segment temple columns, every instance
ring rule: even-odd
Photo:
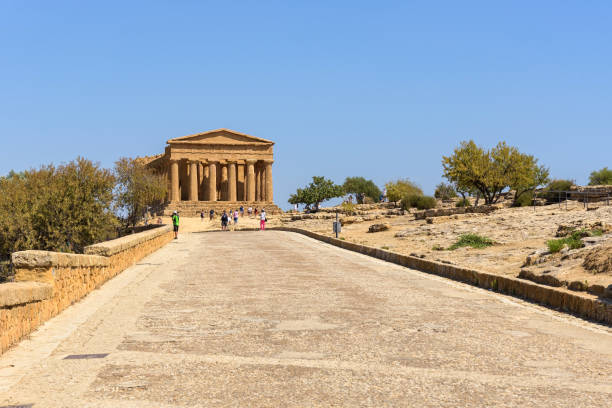
[[[268,202],[272,203],[273,201],[273,193],[272,170],[272,161],[265,161],[265,201]]]
[[[246,168],[247,176],[247,201],[251,202],[255,202],[255,167],[254,169],[255,161],[247,160],[246,162],[247,170]]]
[[[237,202],[237,182],[236,163],[231,161],[228,165],[228,201],[233,202]]]
[[[171,188],[170,201],[180,201],[179,182],[179,163],[175,160],[170,161],[170,166]]]
[[[217,162],[210,162],[208,168],[209,166],[208,185],[208,201],[217,201]]]
[[[198,161],[189,161],[189,201],[198,201]]]

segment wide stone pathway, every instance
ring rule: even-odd
[[[0,358],[0,406],[63,407],[167,407],[262,406],[284,407],[343,406],[476,407],[612,407],[612,330],[517,300],[352,253],[289,232],[256,232],[198,233],[184,235],[129,269],[52,320],[26,340]],[[93,357],[64,359],[70,355]]]

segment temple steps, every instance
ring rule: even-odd
[[[260,211],[263,207],[268,214],[282,214],[283,212],[276,204],[263,202],[250,202],[238,201],[234,202],[222,201],[213,202],[209,201],[182,201],[178,202],[170,202],[165,205],[163,209],[163,215],[167,216],[171,215],[174,211],[178,211],[183,217],[195,217],[200,216],[200,212],[204,211],[206,216],[212,208],[217,214],[221,213],[225,210],[232,210],[239,209],[242,205],[246,213],[249,206]]]

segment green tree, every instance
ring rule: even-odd
[[[347,177],[344,182],[343,186],[345,193],[350,194],[354,194],[358,203],[363,205],[363,200],[365,197],[369,197],[376,202],[378,201],[381,194],[380,190],[372,180],[368,180],[363,177]]]
[[[385,184],[385,188],[387,189],[387,196],[390,201],[396,204],[404,197],[410,195],[423,195],[422,190],[413,182],[406,178],[407,179],[400,179],[395,181],[391,181]]]
[[[589,181],[589,185],[612,185],[612,170],[609,170],[607,166],[598,171],[594,171],[590,174]]]
[[[164,202],[167,192],[167,184],[164,178],[138,161],[131,158],[122,157],[115,164],[115,175],[117,179],[115,191],[116,201],[116,206],[122,216],[125,225],[135,227],[143,218],[145,213],[149,207],[155,208],[160,206]]]
[[[33,249],[68,252],[81,252],[85,246],[107,239],[115,234],[116,218],[112,212],[113,190],[115,181],[113,173],[86,159],[79,157],[74,161],[57,167],[49,165],[0,178],[0,257],[6,258],[14,251]]]
[[[457,196],[457,194],[454,187],[450,184],[445,183],[441,183],[436,186],[436,188],[434,194],[435,198],[443,200],[447,200],[453,198]]]
[[[336,184],[332,181],[320,176],[313,176],[312,181],[309,185],[304,188],[298,188],[295,194],[292,194],[289,199],[289,204],[304,204],[309,211],[313,205],[316,212],[317,211],[321,203],[332,198],[344,196],[344,190],[342,186]]]
[[[503,191],[507,188],[514,188],[517,192],[516,199],[528,192],[532,192],[539,186],[548,182],[548,169],[537,165],[537,160],[532,156],[520,153],[516,147],[508,146],[505,142],[501,142],[493,148],[487,151],[477,145],[472,141],[464,142],[449,156],[443,156],[442,163],[444,170],[444,176],[455,185],[458,191],[477,191],[485,200],[485,204],[492,204],[498,201]]]

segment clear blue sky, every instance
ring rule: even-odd
[[[612,164],[612,1],[402,1],[398,2],[322,1],[99,1],[14,1],[0,2],[0,173],[66,161],[82,155],[110,167],[118,157],[161,153],[167,139],[223,126],[275,141],[275,202],[286,208],[289,194],[308,182],[312,175],[325,175],[340,183],[347,176],[366,176],[381,185],[392,178],[410,177],[430,193],[441,178],[441,156],[450,153],[459,142],[470,138],[488,148],[502,139],[539,158],[556,178],[572,178],[583,184],[591,171]]]

